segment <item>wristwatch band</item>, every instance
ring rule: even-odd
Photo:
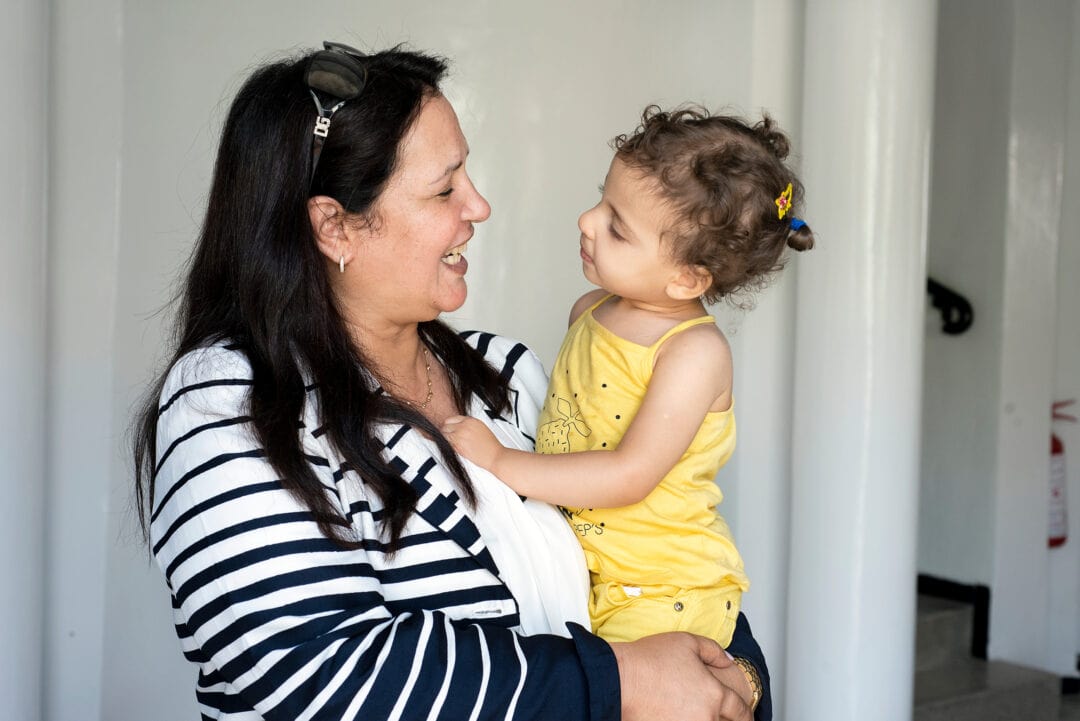
[[[763,694],[763,687],[758,673],[756,669],[750,662],[743,658],[739,657],[733,657],[734,663],[740,667],[747,679],[752,691],[752,697],[750,706],[752,711],[756,709],[760,701]]]

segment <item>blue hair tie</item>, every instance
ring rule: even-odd
[[[806,223],[800,219],[796,217],[792,217],[790,223],[790,227],[792,231],[797,231],[806,225]]]

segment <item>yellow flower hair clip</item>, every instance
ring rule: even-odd
[[[791,183],[789,183],[784,191],[775,199],[775,203],[778,209],[778,219],[783,219],[789,210],[791,205],[791,201],[793,188]]]

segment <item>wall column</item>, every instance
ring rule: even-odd
[[[934,74],[936,2],[932,0],[807,1],[803,99],[803,178],[808,190],[806,217],[820,245],[798,261],[790,586],[786,696],[787,718],[796,721],[819,719],[909,721],[912,705],[922,351],[925,298],[926,209]]]
[[[0,411],[0,497],[5,498],[0,525],[0,576],[0,648],[0,693],[6,718],[39,719],[41,712],[41,671],[45,468],[44,423],[46,347],[46,219],[47,101],[48,4],[30,0],[2,0],[4,22],[0,24],[0,57],[6,70],[1,81],[5,102],[0,103],[0,125],[7,139],[0,164],[0,293],[0,375],[5,385]]]
[[[791,252],[786,267],[769,287],[755,297],[753,309],[748,313],[718,306],[711,311],[725,314],[720,327],[736,329],[727,336],[733,347],[739,447],[718,478],[726,497],[720,510],[730,523],[751,580],[751,591],[743,597],[743,607],[771,666],[774,718],[786,718],[783,694],[786,649],[791,483],[791,445],[794,372],[795,296],[798,267],[807,257]],[[792,139],[793,152],[789,161],[800,178],[803,145],[800,134],[802,79],[803,0],[754,0],[753,9],[750,99],[745,111],[751,121],[759,120],[761,111],[766,111]]]
[[[116,346],[117,295],[124,279],[118,271],[125,80],[130,70],[123,65],[123,1],[99,0],[91,4],[70,0],[52,0],[50,103],[50,200],[48,432],[50,443],[47,505],[51,514],[46,545],[44,676],[44,721],[117,721],[124,717],[108,703],[135,705],[135,695],[147,685],[129,677],[108,696],[105,680],[125,666],[122,653],[108,654],[108,638],[146,637],[134,624],[141,614],[158,609],[149,598],[137,595],[130,583],[114,584],[107,571],[110,554],[131,553],[150,574],[150,562],[136,537],[134,511],[115,529],[109,527],[109,507],[127,508],[133,476],[126,451],[126,416],[117,392],[142,380],[130,373],[117,385],[113,362],[128,355]],[[144,605],[138,610],[124,609],[126,625],[108,626],[106,594],[112,584],[118,597],[134,596]],[[143,718],[177,718],[182,711],[167,704],[170,716],[161,708],[136,705]],[[128,651],[139,658],[142,666],[166,676],[153,654]]]
[[[1064,0],[1030,3],[1012,0],[1012,57],[1009,84],[1009,123],[1005,231],[1000,370],[994,497],[993,577],[991,586],[990,657],[1048,669],[1054,668],[1049,648],[1055,634],[1066,630],[1052,626],[1050,556],[1047,548],[1050,405],[1053,400],[1057,334],[1056,318],[1059,239],[1065,166],[1070,53],[1073,1]],[[1075,310],[1063,306],[1062,310],[1075,325]]]

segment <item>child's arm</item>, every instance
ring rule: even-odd
[[[614,450],[545,455],[504,448],[479,420],[458,417],[448,419],[442,430],[458,452],[492,473],[521,495],[570,507],[608,508],[629,505],[644,499],[684,454],[709,410],[725,410],[730,404],[732,373],[730,351],[725,339],[714,326],[699,326],[676,335],[661,347],[643,403],[620,443]]]

